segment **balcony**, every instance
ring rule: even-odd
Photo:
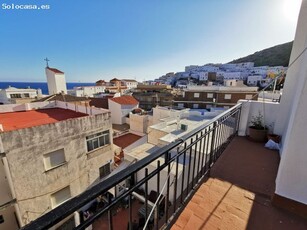
[[[201,184],[194,195],[172,227],[171,230],[188,229],[303,229],[307,229],[307,220],[291,213],[272,206],[271,200],[275,190],[275,180],[279,164],[279,155],[277,151],[267,149],[263,147],[263,143],[257,143],[249,140],[245,137],[235,137],[226,149],[220,158],[212,168],[209,177]]]
[[[61,205],[27,225],[22,229],[44,229],[61,225],[74,215],[75,219],[75,229],[83,229],[91,225],[96,229],[127,229],[127,225],[131,230],[135,226],[147,229],[198,229],[202,228],[211,229],[246,229],[270,229],[274,228],[295,229],[307,229],[307,221],[290,213],[272,206],[270,201],[275,189],[275,180],[279,162],[279,153],[264,148],[262,144],[252,142],[243,137],[238,137],[238,133],[246,134],[246,127],[251,115],[256,112],[260,105],[256,102],[250,103],[240,103],[184,136],[161,148],[154,148],[151,154],[131,165],[119,174],[114,175]],[[90,203],[97,203],[86,217],[79,220],[76,216],[88,209]],[[267,104],[267,111],[272,112],[278,104]],[[117,191],[114,196],[110,195],[110,191]]]

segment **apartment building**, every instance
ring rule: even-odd
[[[83,192],[90,186],[98,182],[111,172],[114,156],[113,152],[112,129],[109,110],[85,107],[78,105],[56,101],[54,102],[42,102],[19,105],[3,105],[0,109],[0,155],[1,159],[0,166],[0,202],[0,216],[4,219],[0,225],[0,229],[16,229],[25,225],[71,198]],[[69,229],[77,224],[80,214],[76,212],[57,225],[56,229],[65,222],[65,226]]]
[[[182,108],[207,109],[214,107],[218,107],[229,108],[236,104],[238,100],[243,99],[254,100],[258,99],[257,93],[258,87],[254,87],[226,86],[190,86],[184,90],[183,94],[178,96],[174,100],[174,106]]]
[[[172,89],[170,85],[147,85],[139,84],[136,89],[134,89],[132,96],[136,98],[139,102],[139,107],[146,110],[150,110],[154,107],[158,105],[161,106],[171,106],[173,98]]]

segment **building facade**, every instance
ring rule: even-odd
[[[5,218],[0,227],[5,226],[5,229],[15,229],[29,223],[69,199],[83,192],[90,186],[96,183],[110,172],[113,162],[113,153],[112,130],[109,111],[101,109],[90,108],[62,102],[41,102],[39,103],[25,104],[24,107],[2,107],[0,114],[1,122],[0,143],[1,161],[0,165],[1,175],[0,181],[1,185],[0,194],[7,194],[5,197],[1,196],[1,206],[6,205],[6,209],[1,209],[0,214]],[[76,213],[70,217],[68,225],[75,225]]]
[[[25,89],[20,89],[13,87],[7,87],[9,88],[0,90],[0,103],[3,104],[13,104],[28,103],[32,101],[42,97],[42,93],[40,89],[33,89],[29,88]]]
[[[112,124],[118,124],[120,125],[126,123],[126,118],[129,113],[135,109],[138,108],[139,104],[139,103],[134,97],[127,95],[123,95],[125,96],[110,98],[108,100],[108,106],[111,113],[111,116]]]
[[[258,99],[257,91],[258,87],[239,87],[233,86],[229,87],[223,86],[194,86],[184,90],[183,94],[174,98],[174,102],[173,105],[177,107],[183,108],[202,109],[209,109],[213,107],[218,107],[229,108],[236,104],[238,100],[243,99],[254,100]]]
[[[146,110],[150,110],[156,106],[158,105],[161,106],[171,106],[173,98],[172,89],[170,85],[143,85],[139,84],[136,89],[134,89],[132,96],[138,100],[139,102],[139,107]]]

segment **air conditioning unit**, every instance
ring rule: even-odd
[[[186,131],[188,129],[188,125],[185,124],[181,124],[181,130]]]

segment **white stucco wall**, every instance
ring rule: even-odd
[[[130,117],[130,130],[136,132],[145,134],[147,132],[147,128],[151,125],[150,118],[152,116],[147,115],[143,115],[133,114],[131,112]]]
[[[67,90],[65,76],[64,74],[57,74],[47,68],[45,70],[47,79],[48,87],[48,91],[49,95],[63,92],[66,94],[67,94]]]
[[[301,56],[288,71],[283,94],[281,101],[281,109],[278,118],[278,125],[277,130],[283,133],[283,148],[281,154],[281,160],[276,181],[276,193],[280,195],[302,203],[307,204],[307,182],[306,178],[307,172],[307,156],[306,152],[307,146],[305,139],[307,135],[307,122],[306,118],[307,112],[307,57],[307,51],[301,55]],[[290,62],[292,62],[307,46],[307,29],[306,25],[307,17],[307,0],[303,0],[298,22],[296,34],[291,55]]]
[[[242,108],[239,127],[238,134],[240,136],[244,136],[249,135],[248,131],[249,131],[248,127],[250,126],[250,122],[253,116],[256,116],[260,114],[263,115],[264,119],[264,123],[269,129],[273,129],[276,125],[276,115],[277,113],[278,115],[280,106],[279,103],[273,102],[253,101],[243,100],[239,100],[238,104],[239,103],[242,103]]]
[[[111,115],[112,124],[124,124],[126,120],[125,117],[133,110],[137,108],[138,108],[138,104],[136,105],[125,105],[119,104],[109,99],[108,100],[108,104]]]

